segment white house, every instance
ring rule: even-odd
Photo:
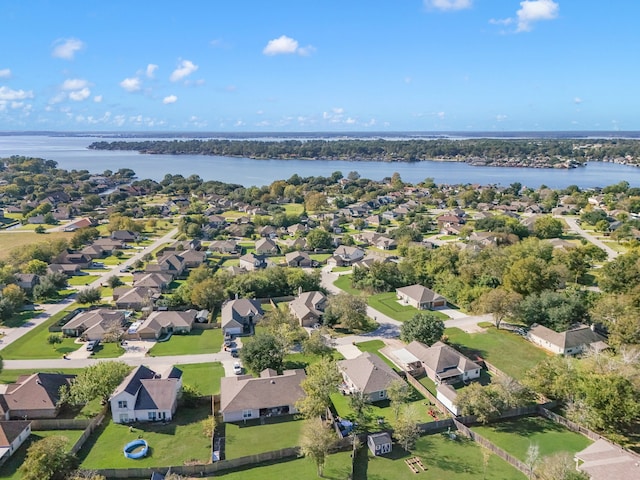
[[[172,366],[162,372],[156,372],[144,366],[138,366],[128,375],[116,389],[109,399],[114,423],[127,423],[137,421],[170,421],[177,408],[177,402],[182,386],[182,371]]]
[[[17,420],[19,421],[0,421],[0,465],[3,465],[24,442],[31,434],[31,421]]]
[[[527,334],[527,338],[533,343],[552,353],[567,355],[575,355],[591,348],[599,351],[608,348],[605,337],[597,333],[588,326],[582,325],[577,328],[558,333],[542,325],[533,324]]]

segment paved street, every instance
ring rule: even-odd
[[[620,254],[614,250],[593,235],[586,231],[581,228],[578,223],[578,219],[561,216],[554,216],[563,220],[564,220],[572,231],[577,234],[583,237],[590,242],[602,249],[607,253],[608,259],[610,261],[616,258]]]

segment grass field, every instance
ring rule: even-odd
[[[335,282],[334,280],[334,285],[347,293],[357,296],[363,295],[361,291],[352,287],[351,284],[351,275],[341,275]]]
[[[88,285],[98,279],[100,277],[97,275],[80,275],[76,276],[68,278],[68,284],[71,286],[83,286]]]
[[[304,211],[304,205],[302,204],[293,203],[290,203],[282,205],[284,207],[286,215],[301,215]]]
[[[61,239],[70,240],[74,233],[69,232],[58,232],[43,234],[37,234],[31,231],[12,231],[8,232],[0,232],[0,259],[7,259],[10,255],[12,250],[19,246],[22,247],[26,245],[37,243],[41,243],[54,240]]]
[[[214,395],[220,393],[220,378],[225,375],[224,368],[218,361],[213,363],[191,364],[185,364],[176,366],[183,371],[183,385],[190,385],[194,386],[200,391],[202,395]]]
[[[149,352],[149,356],[167,356],[193,354],[214,353],[219,352],[222,346],[223,338],[221,329],[202,330],[194,329],[187,335],[173,335],[168,341],[157,343]]]
[[[119,343],[107,343],[101,342],[98,346],[94,348],[92,358],[100,359],[109,358],[116,358],[120,356],[126,351],[121,347]]]
[[[532,344],[520,336],[504,330],[498,330],[492,327],[481,333],[468,334],[457,328],[449,328],[445,330],[445,335],[449,337],[449,342],[453,344],[464,353],[473,359],[478,355],[509,375],[517,379],[523,379],[527,371],[549,356],[546,352]]]
[[[305,368],[309,365],[317,362],[323,358],[319,355],[310,355],[306,354],[299,352],[301,353],[291,353],[287,354],[284,358],[284,369],[290,369]],[[335,360],[341,360],[345,358],[338,352],[335,349],[332,353],[332,358]]]
[[[475,431],[511,454],[523,461],[527,460],[527,452],[530,445],[538,445],[540,457],[546,456],[561,452],[566,452],[572,455],[585,448],[593,442],[579,433],[570,431],[562,426],[542,417],[528,417],[515,420],[497,423],[485,426],[472,427]]]
[[[393,369],[397,371],[399,370],[395,364],[379,351],[382,348],[386,346],[382,340],[371,340],[365,342],[355,343],[356,347],[363,352],[369,352],[374,354],[381,358],[383,361]]]
[[[24,461],[29,445],[46,437],[59,435],[67,438],[69,448],[79,439],[83,432],[82,430],[53,430],[51,431],[34,431],[29,438],[10,458],[5,464],[0,467],[0,479],[5,480],[18,480],[23,478],[18,469]]]
[[[392,453],[384,456],[373,457],[366,449],[361,450],[356,458],[356,467],[353,480],[369,479],[402,480],[413,477],[427,479],[450,480],[477,480],[481,479],[502,480],[525,480],[525,476],[513,467],[495,455],[489,455],[485,466],[483,455],[483,449],[472,441],[459,436],[456,440],[451,440],[444,434],[434,434],[420,437],[411,453],[406,452],[400,446],[394,444]],[[427,470],[416,474],[412,473],[404,459],[418,456]]]
[[[203,435],[201,421],[207,419],[211,412],[210,405],[197,408],[178,408],[173,420],[167,424],[157,423],[140,423],[131,428],[127,425],[116,424],[111,421],[105,422],[105,426],[96,430],[89,439],[79,454],[82,469],[111,468],[144,467],[174,465],[181,465],[186,461],[192,459],[207,463],[211,456],[210,439]],[[123,456],[122,450],[126,443],[141,436],[149,443],[149,456],[137,460],[129,459]]]
[[[225,456],[229,459],[271,451],[298,445],[303,421],[299,420],[293,420],[290,415],[281,417],[272,417],[269,422],[261,426],[257,420],[247,421],[246,425],[242,422],[225,423]]]

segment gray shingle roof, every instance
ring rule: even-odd
[[[351,381],[359,391],[365,394],[386,390],[394,381],[401,380],[400,376],[379,357],[369,352],[365,352],[353,359],[344,360],[338,361],[338,367]]]

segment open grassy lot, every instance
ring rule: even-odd
[[[12,250],[19,246],[22,247],[30,244],[46,242],[59,239],[69,240],[74,234],[70,232],[58,232],[43,234],[37,234],[32,231],[12,231],[8,232],[0,232],[0,259],[6,259],[9,257]]]
[[[178,408],[177,412],[172,421],[166,424],[158,423],[138,423],[131,428],[127,425],[114,424],[111,420],[105,422],[105,426],[96,430],[88,440],[79,454],[82,469],[111,468],[142,467],[173,465],[181,465],[186,461],[192,459],[204,462],[210,461],[210,439],[203,435],[201,421],[207,418],[211,413],[210,405],[196,408]],[[141,436],[149,443],[149,455],[142,459],[135,460],[124,457],[122,450],[125,444]]]
[[[265,425],[260,425],[258,420],[247,421],[246,424],[242,422],[225,424],[225,455],[228,459],[241,457],[294,446],[298,446],[303,420],[293,420],[291,416],[271,417]]]
[[[38,359],[60,358],[63,355],[77,350],[82,345],[74,343],[74,338],[63,338],[62,343],[58,344],[53,347],[47,343],[47,338],[50,334],[47,328],[64,317],[64,315],[75,308],[78,304],[75,304],[66,311],[53,316],[48,320],[42,324],[34,328],[26,334],[5,347],[1,352],[2,358],[13,360]]]
[[[388,365],[394,370],[398,371],[399,369],[395,364],[379,351],[382,348],[386,346],[382,340],[369,340],[371,341],[361,342],[356,344],[356,347],[363,352],[369,352],[374,354],[378,356]]]
[[[225,375],[224,368],[220,362],[212,362],[214,363],[190,364],[177,365],[178,368],[183,371],[183,384],[195,386],[200,391],[202,395],[212,395],[220,393],[220,378]]]
[[[356,470],[353,479],[368,479],[403,480],[409,478],[417,478],[447,480],[451,479],[460,480],[476,480],[480,479],[503,480],[525,480],[525,476],[512,466],[495,455],[491,454],[485,467],[483,456],[483,449],[472,441],[460,436],[455,440],[451,440],[444,434],[433,434],[420,438],[411,453],[406,452],[400,446],[394,444],[392,453],[384,456],[374,457],[366,450],[360,452],[356,459]],[[404,460],[415,456],[419,457],[427,471],[414,474],[408,467]]]
[[[79,439],[82,434],[83,430],[52,430],[50,431],[34,431],[31,435],[0,469],[0,479],[5,480],[20,480],[22,477],[18,469],[24,461],[29,445],[46,437],[53,436],[62,436],[67,438],[69,448]]]
[[[204,330],[194,329],[187,335],[172,335],[168,341],[157,343],[149,352],[149,356],[166,356],[192,354],[214,353],[219,352],[222,346],[223,339],[222,330],[220,329]]]
[[[341,275],[335,282],[334,280],[334,285],[347,293],[353,295],[358,296],[362,295],[362,291],[356,289],[351,286],[351,275]]]
[[[84,286],[89,284],[93,282],[100,277],[97,275],[80,275],[76,276],[68,278],[68,284],[71,286]]]
[[[241,470],[227,473],[223,472],[215,474],[216,478],[220,477],[226,480],[281,480],[286,479],[309,480],[318,479],[315,464],[309,459],[301,458],[293,460],[279,463],[259,465],[249,469]],[[323,473],[323,478],[329,480],[346,480],[349,476],[351,472],[351,461],[350,452],[342,452],[328,456]]]
[[[284,369],[290,369],[305,368],[309,365],[317,362],[322,359],[322,356],[318,355],[305,354],[301,352],[297,353],[290,353],[285,356],[284,361]],[[335,360],[341,360],[345,358],[338,351],[334,350],[332,353],[332,358]]]
[[[548,357],[547,353],[529,342],[520,336],[504,330],[497,330],[494,326],[481,333],[468,334],[457,328],[449,328],[444,331],[450,342],[473,360],[478,355],[509,375],[517,379],[523,379],[526,372],[538,363]]]
[[[572,456],[592,443],[588,438],[578,433],[570,431],[562,426],[542,417],[528,417],[484,426],[473,427],[474,430],[509,453],[526,462],[527,452],[530,445],[535,444],[539,446],[540,458],[560,452],[567,452]]]
[[[290,203],[282,205],[284,207],[286,215],[301,215],[304,211],[304,206],[303,204],[293,203]]]

